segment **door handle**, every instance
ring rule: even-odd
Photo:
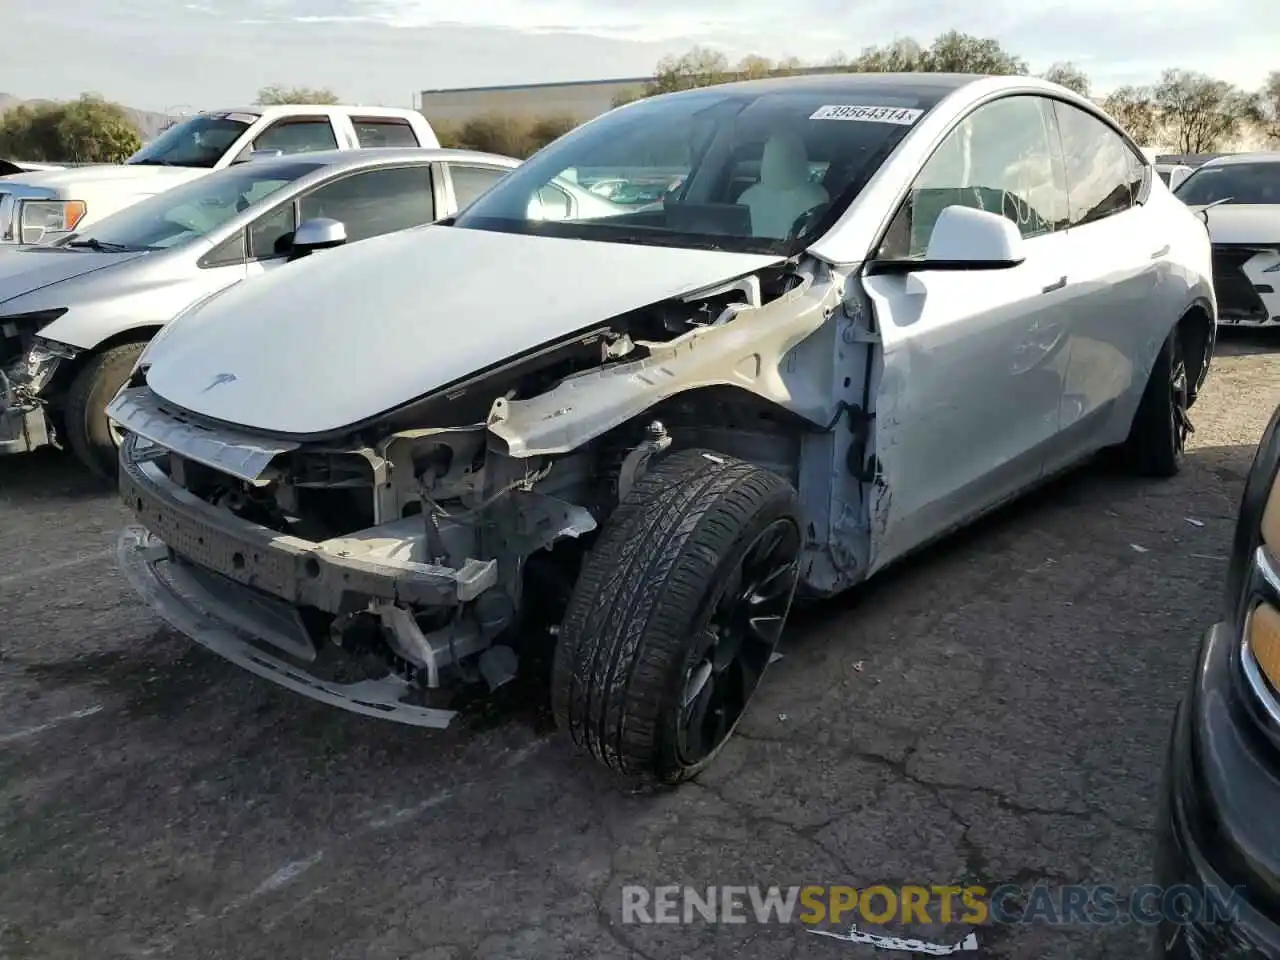
[[[1171,249],[1168,244],[1151,254],[1151,260],[1159,259],[1167,255]]]
[[[1067,283],[1067,277],[1064,275],[1058,280],[1044,287],[1041,293],[1050,293],[1064,288]]]

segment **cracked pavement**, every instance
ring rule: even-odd
[[[0,461],[0,954],[3,958],[211,958],[463,960],[467,958],[813,958],[906,956],[806,934],[798,925],[622,925],[622,885],[957,883],[1102,883],[1127,891],[1147,881],[1159,771],[1173,709],[1188,682],[1199,635],[1216,614],[1236,507],[1257,439],[1280,395],[1277,337],[1225,337],[1200,405],[1185,471],[1171,482],[1142,482],[1089,466],[845,597],[799,613],[739,735],[701,779],[671,793],[628,792],[553,737],[543,691],[527,683],[469,711],[455,728],[438,734],[365,719],[314,704],[241,672],[166,629],[128,592],[110,554],[126,511],[58,454]],[[1148,935],[1139,926],[981,927],[979,956],[1086,959],[1145,955]],[[957,925],[913,928],[906,934],[951,944],[966,932]]]

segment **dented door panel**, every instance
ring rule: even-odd
[[[875,445],[881,476],[872,513],[871,572],[1037,482],[1044,472],[1046,452],[1056,438],[1067,358],[1065,353],[1072,289],[1059,283],[1063,235],[1047,235],[1026,241],[1027,261],[1014,268],[997,271],[934,271],[863,278],[882,336],[884,373],[876,395]]]

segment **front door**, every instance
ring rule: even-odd
[[[876,402],[876,450],[882,474],[872,526],[872,571],[1035,483],[1043,474],[1046,450],[1056,436],[1067,362],[1065,346],[1073,288],[1064,280],[1066,191],[1060,165],[1054,159],[1050,105],[1038,97],[1013,96],[985,104],[959,124],[922,169],[888,231],[878,255],[885,259],[923,258],[933,224],[944,207],[959,204],[1000,212],[1016,223],[1025,239],[1026,261],[1003,270],[934,271],[866,277],[863,282],[874,309],[883,346],[884,365]]]

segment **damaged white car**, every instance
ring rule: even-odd
[[[920,75],[811,76],[721,86],[643,100],[590,122],[535,155],[453,220],[366,242],[229,289],[192,308],[156,338],[107,412],[124,430],[119,491],[139,522],[121,537],[121,565],[148,603],[187,635],[245,668],[302,694],[361,713],[428,727],[449,723],[448,690],[508,680],[537,645],[554,643],[551,701],[559,723],[605,765],[628,774],[673,784],[702,770],[731,734],[773,654],[795,593],[828,597],[1105,447],[1119,446],[1139,471],[1167,477],[1178,469],[1193,403],[1211,358],[1216,315],[1205,226],[1168,192],[1133,142],[1087,100],[1041,80]],[[529,211],[555,181],[678,182],[662,199],[608,214],[550,220]]]

